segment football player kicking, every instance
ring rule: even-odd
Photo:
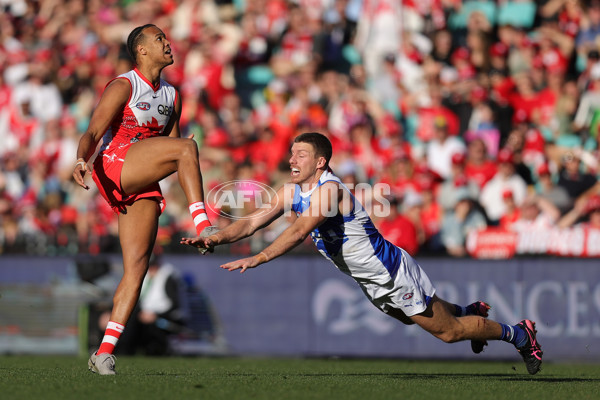
[[[100,193],[118,216],[119,237],[123,255],[123,276],[113,296],[114,305],[99,349],[91,355],[88,364],[90,370],[101,375],[112,375],[116,374],[114,350],[138,299],[156,237],[159,216],[166,205],[158,181],[176,172],[181,186],[190,204],[189,208],[198,236],[212,231],[204,206],[204,197],[197,145],[193,140],[180,137],[179,118],[181,111],[181,100],[175,88],[161,78],[161,70],[174,63],[170,43],[162,30],[151,23],[134,29],[128,37],[127,48],[137,67],[109,82],[92,116],[86,133],[80,139],[73,176],[76,183],[86,189],[90,189],[84,180],[86,174],[92,172],[88,163],[102,139],[102,146],[94,161],[93,178]]]
[[[365,210],[328,166],[332,153],[331,142],[320,133],[303,133],[295,138],[290,151],[291,185],[285,185],[278,191],[267,213],[263,207],[244,219],[236,221],[221,231],[204,238],[182,238],[181,243],[209,250],[218,245],[235,242],[251,235],[285,213],[293,211],[298,217],[279,237],[257,255],[223,264],[221,268],[243,272],[282,255],[301,243],[310,234],[320,253],[332,262],[339,270],[355,279],[371,302],[382,311],[406,324],[415,323],[428,332],[447,343],[471,340],[473,352],[481,352],[489,340],[501,340],[513,344],[522,357],[530,374],[535,374],[540,370],[543,352],[536,336],[535,323],[526,319],[515,325],[509,325],[486,319],[489,305],[480,301],[464,307],[449,303],[436,296],[434,287],[426,274],[409,254],[385,240],[375,227]]]

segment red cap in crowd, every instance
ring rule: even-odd
[[[524,48],[531,48],[535,46],[535,42],[529,37],[528,36],[524,36],[520,42],[520,46]]]
[[[460,60],[467,61],[470,59],[470,53],[468,49],[464,47],[458,47],[452,54],[451,59],[453,63]]]
[[[542,57],[538,55],[538,56],[533,57],[532,62],[532,67],[535,69],[540,69],[544,68],[544,63]]]
[[[537,172],[538,176],[547,175],[551,174],[550,173],[550,170],[548,165],[547,163],[543,163],[537,168]]]
[[[502,195],[503,199],[513,198],[513,194],[511,189],[505,189],[504,191],[503,189]]]
[[[562,56],[558,50],[554,49],[545,52],[541,57],[544,66],[549,73],[564,73],[567,68],[567,60]]]
[[[512,163],[513,161],[513,156],[511,151],[507,149],[501,149],[498,154],[497,159],[499,163]]]
[[[488,98],[487,91],[483,87],[478,85],[473,88],[470,93],[471,99],[472,100],[480,101],[484,101]]]
[[[401,126],[399,122],[390,114],[386,114],[383,118],[382,120],[382,124],[388,135],[397,135],[401,133]]]
[[[451,158],[452,162],[452,164],[462,164],[465,162],[466,158],[464,153],[458,152],[456,153],[454,153]]]
[[[514,112],[513,117],[513,122],[517,124],[527,122],[528,120],[528,116],[526,111],[522,109],[518,109]]]
[[[491,56],[502,57],[506,57],[508,54],[509,49],[508,48],[505,44],[501,42],[497,42],[492,45],[490,49],[490,54]]]

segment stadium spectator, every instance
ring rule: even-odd
[[[465,168],[465,174],[468,179],[474,182],[481,188],[496,175],[498,167],[490,158],[485,142],[481,138],[477,138],[469,142],[468,146],[467,157]]]
[[[499,220],[498,226],[505,230],[511,230],[514,223],[519,220],[521,216],[521,212],[519,207],[515,204],[514,197],[511,190],[507,188],[502,194],[502,198],[505,205],[505,212]]]
[[[494,111],[492,105],[486,100],[487,94],[484,88],[478,86],[471,89],[470,97],[471,112],[468,121],[467,129],[464,135],[466,141],[469,142],[477,138],[481,138],[486,143],[486,147],[490,155],[496,157],[499,148],[501,137],[500,131],[495,121]]]
[[[455,194],[456,202],[452,211],[445,212],[441,228],[441,240],[448,254],[454,257],[463,257],[467,255],[465,245],[467,236],[470,231],[484,229],[487,225],[484,215],[475,207],[474,200],[466,187],[458,188]]]
[[[574,201],[581,195],[593,187],[597,183],[597,178],[592,174],[584,170],[579,155],[574,151],[569,151],[563,155],[561,168],[559,174],[557,185],[564,188],[569,195],[572,201]]]
[[[386,239],[396,246],[403,248],[411,255],[416,255],[419,250],[419,244],[417,236],[417,231],[412,221],[405,216],[400,211],[401,202],[395,197],[390,198],[390,215],[381,219],[378,226],[379,230]]]
[[[518,218],[511,223],[510,228],[512,230],[521,232],[526,231],[540,231],[547,230],[554,226],[560,217],[560,211],[552,203],[541,197],[534,195],[530,195],[525,198],[520,207]]]
[[[466,157],[464,153],[456,153],[452,155],[452,173],[450,177],[442,182],[437,193],[437,199],[444,212],[453,210],[458,200],[458,196],[460,195],[464,196],[462,188],[468,192],[470,199],[476,199],[478,196],[480,188],[474,180],[468,178],[465,171],[466,161]]]
[[[483,187],[479,198],[479,202],[483,207],[486,213],[487,218],[495,225],[506,211],[502,195],[507,190],[511,191],[517,206],[520,206],[525,198],[527,190],[527,186],[524,180],[520,176],[516,174],[513,162],[513,155],[509,150],[503,149],[498,153],[498,171],[494,177]]]
[[[536,188],[537,193],[540,197],[545,199],[558,208],[561,214],[562,215],[568,212],[573,206],[573,202],[565,188],[556,184],[549,167],[547,163],[542,163],[537,170],[537,178],[538,184]]]
[[[451,177],[451,159],[453,154],[465,152],[465,146],[462,140],[455,136],[451,136],[449,132],[449,126],[447,120],[440,116],[435,118],[434,125],[434,137],[427,145],[427,163],[430,170],[444,179]]]

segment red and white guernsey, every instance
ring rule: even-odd
[[[174,108],[177,92],[173,86],[161,79],[158,87],[153,87],[152,83],[137,70],[135,69],[121,75],[114,79],[124,78],[128,80],[131,86],[131,93],[128,101],[121,114],[116,116],[103,138],[102,151],[123,147],[147,138],[163,135],[164,129],[167,125]]]
[[[100,151],[94,162],[94,167],[92,176],[98,187],[100,193],[106,200],[115,212],[125,212],[125,207],[142,198],[154,198],[158,200],[163,211],[166,204],[158,183],[151,185],[141,192],[130,194],[125,193],[121,186],[121,173],[125,157],[131,145],[141,140],[166,134],[164,131],[173,112],[177,94],[175,88],[164,80],[160,80],[158,87],[154,87],[136,68],[135,69],[117,77],[127,79],[131,86],[131,92],[127,103],[121,112],[113,120],[103,137],[103,143]]]

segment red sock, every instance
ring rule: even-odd
[[[189,210],[192,216],[194,224],[196,228],[197,235],[199,236],[202,231],[207,227],[212,225],[208,219],[205,209],[204,202],[196,202],[189,205]]]
[[[108,353],[112,354],[121,334],[124,329],[124,325],[111,321],[109,321],[101,344],[96,354]]]

